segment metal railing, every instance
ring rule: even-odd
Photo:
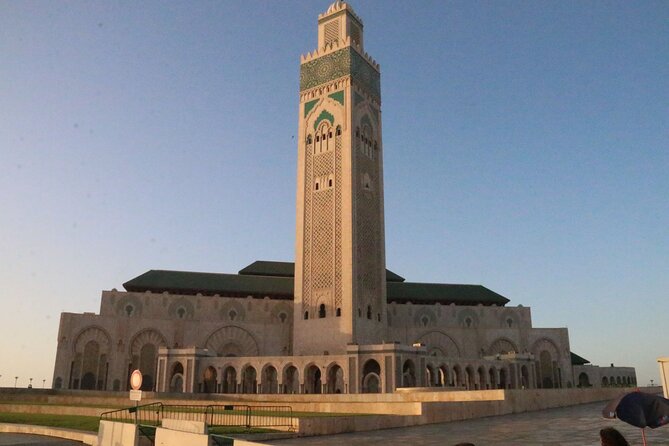
[[[105,412],[100,415],[100,421],[105,420],[119,422],[123,422],[154,426],[158,426],[162,420],[162,412],[163,404],[159,402],[149,404],[136,406]]]
[[[203,421],[210,427],[240,427],[245,429],[282,427],[294,430],[292,407],[288,406],[259,406],[237,405],[168,405],[159,402],[105,412],[101,414],[100,419],[119,422],[133,423],[141,425],[156,426],[161,425],[164,418],[192,421]]]

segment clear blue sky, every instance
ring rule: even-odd
[[[531,309],[535,327],[569,327],[572,350],[596,363],[636,366],[641,385],[658,379],[657,357],[669,355],[669,109],[669,2],[566,1],[422,2],[359,0],[352,5],[364,21],[366,50],[381,64],[384,130],[387,267],[413,281],[481,284]],[[294,254],[295,191],[299,56],[316,48],[316,17],[328,7],[328,1],[203,2],[0,1],[0,303],[0,386],[51,380],[60,312],[99,312],[100,290],[114,288],[149,269],[235,272],[256,259],[292,261]]]

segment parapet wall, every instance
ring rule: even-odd
[[[634,388],[593,388],[583,389],[564,389],[487,390],[475,391],[426,391],[422,389],[391,394],[277,395],[204,395],[196,400],[192,394],[185,395],[144,393],[146,397],[141,403],[161,402],[168,404],[235,404],[262,405],[290,405],[294,412],[309,412],[338,413],[344,415],[329,417],[299,417],[299,436],[320,435],[401,427],[456,421],[569,406],[610,400]],[[17,411],[33,413],[47,413],[51,409],[62,413],[63,405],[85,405],[89,407],[68,407],[80,414],[97,416],[101,409],[89,406],[112,407],[127,406],[131,405],[125,392],[103,392],[0,389],[0,402],[14,402],[8,406]],[[661,387],[641,388],[641,390],[650,393],[661,393]],[[371,414],[362,417],[355,414]]]

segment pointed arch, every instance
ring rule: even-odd
[[[254,336],[249,332],[238,326],[229,325],[220,328],[211,333],[204,344],[206,348],[217,353],[218,356],[259,356],[259,351],[258,344]]]
[[[443,332],[438,330],[434,330],[424,333],[415,341],[426,345],[428,353],[432,356],[439,356],[453,358],[459,358],[461,355],[461,351],[456,342],[450,336]]]

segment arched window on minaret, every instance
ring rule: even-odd
[[[317,133],[317,142],[320,138],[320,141],[314,149],[314,153],[317,154],[327,152],[331,149],[334,149],[334,142],[329,141],[332,137],[332,127],[329,121],[323,120],[319,125],[316,131]]]
[[[326,316],[326,311],[325,304],[320,304],[319,309],[319,318],[325,318]]]
[[[368,305],[367,308],[367,319],[372,319],[372,315],[371,306]]]
[[[309,313],[310,312],[306,311],[304,313],[304,319],[307,320],[309,319]]]
[[[306,142],[308,145],[312,144],[312,136],[310,133],[307,137]]]
[[[340,136],[341,134],[341,126],[337,126],[336,129],[336,136]]]

